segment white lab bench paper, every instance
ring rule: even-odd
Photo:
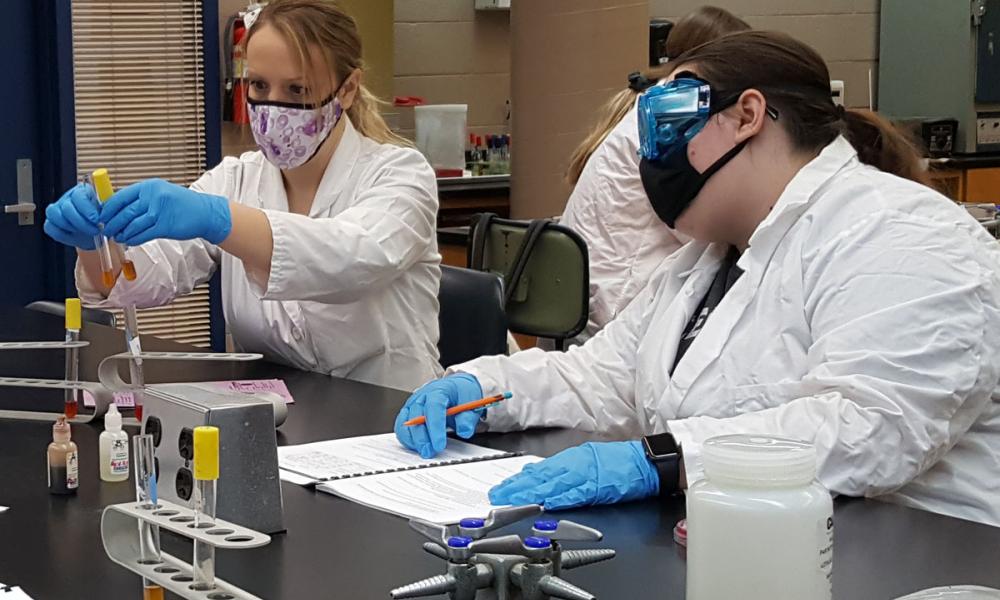
[[[540,461],[541,457],[527,455],[423,469],[419,469],[331,481],[319,484],[317,489],[375,509],[412,519],[416,518],[443,524],[454,524],[467,517],[485,517],[495,507],[489,502],[488,491],[508,477],[517,473],[527,464]]]
[[[401,445],[393,433],[339,439],[299,445],[278,447],[278,459],[282,479],[302,485],[331,480],[375,475],[383,473],[445,466],[474,461],[488,461],[510,457],[511,453],[482,447],[457,440],[449,440],[446,450],[431,459],[424,459]]]
[[[2,583],[0,583],[0,600],[32,600],[32,598],[19,587],[6,586]]]

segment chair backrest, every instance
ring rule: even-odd
[[[439,295],[439,323],[440,335],[438,345],[441,365],[445,368],[485,355],[505,354],[507,349],[507,321],[503,306],[503,285],[499,276],[467,269],[441,265],[442,274]]]
[[[115,316],[111,312],[93,308],[83,307],[81,317],[84,322],[98,324],[112,327],[116,327]],[[65,307],[63,303],[41,300],[30,303],[25,307],[28,309],[63,317],[65,316]]]
[[[503,277],[506,290],[506,311],[510,329],[517,333],[555,339],[560,347],[561,341],[579,334],[587,324],[589,301],[589,265],[586,244],[575,231],[548,220],[522,221],[498,218],[494,215],[485,214],[479,216],[472,229],[469,256],[469,268],[498,274]]]

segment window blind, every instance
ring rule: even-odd
[[[206,161],[202,0],[75,0],[71,1],[77,164],[80,177],[102,166],[108,169],[116,189],[153,176],[188,186],[202,174]],[[209,287],[205,285],[168,306],[138,311],[139,332],[206,347],[210,344]],[[124,322],[120,310],[115,313],[120,328]]]

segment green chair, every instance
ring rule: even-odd
[[[546,219],[527,221],[503,219],[489,212],[476,216],[472,228],[468,256],[469,268],[501,275],[504,283],[504,304],[510,330],[520,334],[553,339],[558,350],[563,350],[565,340],[581,333],[588,321],[589,293],[589,268],[586,244],[575,231]]]

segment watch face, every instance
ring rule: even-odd
[[[651,456],[657,457],[662,456],[674,455],[679,453],[679,448],[673,436],[669,433],[654,435],[645,437],[644,440],[647,449]]]

